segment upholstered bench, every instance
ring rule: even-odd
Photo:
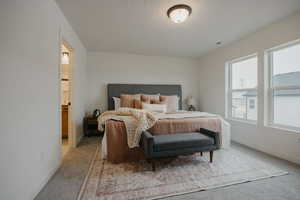
[[[220,144],[219,133],[215,132],[202,128],[199,132],[185,133],[168,134],[153,136],[150,132],[146,131],[142,132],[141,144],[144,150],[145,156],[147,160],[151,160],[152,166],[152,170],[155,171],[155,164],[154,159],[157,158],[170,157],[182,155],[187,155],[192,154],[198,152],[206,152],[210,152],[210,162],[214,161],[213,160],[213,151],[219,148]]]

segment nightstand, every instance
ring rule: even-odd
[[[99,131],[98,128],[98,123],[97,118],[89,117],[85,117],[83,123],[84,135],[89,137],[92,136],[102,136],[103,134],[103,132]]]

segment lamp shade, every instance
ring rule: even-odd
[[[195,99],[191,96],[191,98],[190,96],[187,100],[187,105],[191,106],[189,105],[195,105],[196,103]]]

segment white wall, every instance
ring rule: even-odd
[[[85,103],[81,100],[85,97],[86,51],[53,0],[5,0],[0,2],[0,25],[1,29],[0,42],[0,120],[0,199],[11,200],[28,200],[33,199],[60,164],[60,137],[59,120],[60,114],[59,65],[60,43],[61,33],[75,50],[74,79],[75,90],[74,95],[74,120],[77,128],[76,132],[78,139],[81,134],[78,127],[85,111]]]
[[[56,9],[58,13],[59,18],[58,18],[60,25],[59,24],[61,39],[66,41],[71,47],[73,49],[71,55],[73,54],[70,68],[72,77],[71,80],[72,89],[71,98],[72,106],[71,104],[72,110],[72,127],[73,135],[75,135],[74,142],[76,146],[80,141],[83,136],[83,125],[82,127],[83,118],[87,110],[87,87],[88,89],[87,80],[87,51],[74,31],[60,10],[57,5]]]
[[[107,94],[106,85],[109,83],[131,83],[154,84],[181,84],[183,92],[183,100],[185,100],[187,96],[192,95],[197,99],[198,90],[197,86],[198,82],[198,65],[196,60],[190,59],[169,57],[151,56],[147,56],[131,54],[105,53],[100,52],[88,52],[88,70],[89,98],[88,103],[89,107],[89,111],[99,107],[103,109],[107,109]]]
[[[258,121],[257,125],[250,124],[234,121],[230,121],[232,125],[232,139],[238,142],[279,157],[289,160],[293,162],[300,163],[300,134],[288,131],[280,130],[272,128],[264,127],[263,122],[264,109],[263,94],[264,87],[263,78],[264,69],[263,68],[263,56],[264,50],[290,41],[295,40],[300,38],[300,13],[298,13],[273,24],[272,24],[258,31],[239,41],[235,42],[230,45],[220,48],[204,56],[199,59],[199,76],[200,108],[206,111],[220,114],[224,116],[225,112],[225,62],[237,58],[249,55],[254,53],[258,53],[258,69],[259,73],[258,82],[259,82],[258,93],[259,98],[258,105]]]

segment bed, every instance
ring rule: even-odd
[[[176,113],[171,114],[155,122],[155,123],[148,131],[154,135],[195,132],[201,128],[206,128],[221,133],[222,142],[221,147],[224,148],[229,148],[230,144],[230,125],[219,116],[206,113],[195,112],[197,117],[185,117],[181,118],[177,116],[187,116],[191,114],[183,111],[179,111],[178,114]],[[107,120],[105,123],[105,133],[102,142],[102,158],[114,163],[133,161],[144,159],[144,155],[141,147],[129,148],[127,141],[127,136],[126,127],[123,121],[113,120]],[[122,94],[149,94],[172,95],[177,95],[179,98],[179,109],[182,110],[182,89],[181,85],[132,84],[108,84],[107,86],[108,110],[114,110],[114,104],[113,97],[118,97]]]

